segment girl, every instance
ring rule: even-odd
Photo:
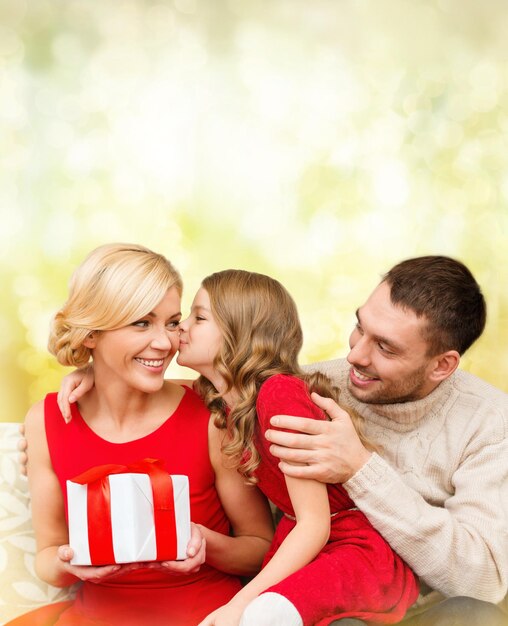
[[[214,609],[228,601],[242,588],[238,576],[255,574],[272,538],[270,511],[255,487],[247,486],[235,470],[224,465],[220,448],[223,435],[210,421],[206,407],[192,390],[164,380],[164,372],[177,350],[182,284],[179,274],[165,258],[139,245],[111,244],[94,250],[72,276],[68,301],[55,317],[48,348],[63,365],[83,366],[92,358],[96,385],[73,409],[72,423],[65,425],[53,393],[30,409],[26,419],[26,435],[30,452],[28,474],[37,547],[36,570],[41,579],[60,587],[82,580],[75,602],[49,606],[12,621],[10,625],[41,624],[96,626],[193,626]],[[65,481],[94,466],[110,463],[129,464],[146,457],[163,459],[169,473],[189,475],[194,536],[202,534],[202,550],[185,561],[93,567],[71,565],[66,520],[66,498]]]
[[[262,571],[226,604],[201,622],[201,626],[248,626],[329,624],[340,617],[354,617],[364,620],[389,623],[399,621],[418,596],[418,586],[414,574],[356,508],[341,485],[327,485],[310,480],[290,478],[282,474],[264,436],[272,416],[279,414],[301,415],[314,419],[325,419],[324,414],[312,403],[309,393],[314,390],[337,397],[337,391],[322,374],[304,375],[296,360],[302,344],[302,333],[295,304],[281,284],[267,276],[238,270],[229,270],[210,275],[204,280],[194,300],[190,317],[180,324],[180,342],[178,363],[193,368],[202,375],[194,386],[215,416],[215,424],[228,434],[223,450],[240,473],[251,483],[255,482],[267,497],[281,509],[283,515]]]

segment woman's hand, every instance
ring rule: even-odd
[[[62,380],[61,386],[57,396],[58,406],[67,424],[71,419],[71,415],[70,404],[75,402],[87,393],[94,385],[94,376],[93,365],[90,364],[85,367],[76,370],[65,376]]]
[[[189,574],[198,572],[201,566],[205,562],[206,554],[206,541],[202,533],[199,525],[191,522],[191,537],[188,544],[187,551],[188,559],[176,561],[165,561],[147,564],[147,566],[153,569],[162,569],[174,574]]]
[[[61,563],[62,567],[67,573],[72,575],[82,581],[86,581],[94,583],[100,583],[106,580],[127,572],[147,566],[143,563],[115,564],[102,566],[72,565],[70,562],[73,556],[73,549],[68,545],[62,545],[57,550],[57,557]]]

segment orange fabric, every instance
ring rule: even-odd
[[[41,607],[7,622],[4,626],[52,626],[58,619],[61,613],[72,605],[72,601],[51,604]]]

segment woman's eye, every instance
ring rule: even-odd
[[[178,329],[180,322],[178,321],[172,321],[167,324],[167,328],[170,330],[174,330]]]
[[[143,328],[145,328],[149,326],[149,321],[147,320],[140,320],[135,322],[131,325],[138,327]]]

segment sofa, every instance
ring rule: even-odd
[[[62,589],[53,587],[39,580],[34,573],[35,540],[30,517],[30,505],[27,481],[19,472],[17,445],[19,437],[19,424],[11,423],[0,423],[0,597],[0,624],[4,624],[19,615],[45,604],[69,599],[75,590],[71,588]]]
[[[35,547],[35,540],[30,517],[30,505],[27,480],[19,471],[17,444],[19,437],[19,423],[0,423],[0,583],[0,626],[17,616],[43,605],[69,599],[75,594],[76,586],[63,589],[53,587],[41,581],[36,577],[34,569]],[[508,615],[508,595],[502,606]]]

